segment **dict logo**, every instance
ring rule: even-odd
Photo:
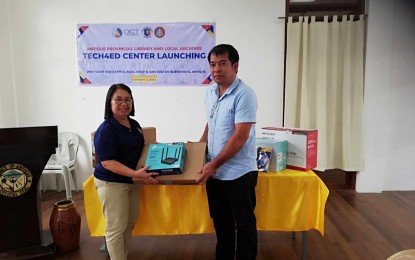
[[[139,29],[124,29],[124,34],[127,36],[138,36],[139,34]]]

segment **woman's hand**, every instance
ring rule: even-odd
[[[135,175],[134,177],[139,179],[142,181],[146,184],[158,184],[158,181],[152,176],[156,176],[160,174],[153,172],[148,173],[147,171],[150,167],[151,166],[147,165],[145,167],[135,171]]]

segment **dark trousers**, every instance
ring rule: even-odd
[[[237,179],[229,181],[224,181],[211,178],[207,181],[206,185],[210,214],[213,220],[217,238],[216,255],[216,260],[233,260],[235,256],[235,247],[237,260],[246,259],[255,259],[257,254],[257,239],[256,218],[254,212],[256,202],[255,187],[257,183],[258,174],[257,170],[246,174]]]

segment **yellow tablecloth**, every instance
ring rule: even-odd
[[[259,174],[258,183],[256,188],[257,200],[256,214],[258,230],[295,231],[305,231],[316,228],[324,236],[324,211],[329,191],[320,178],[311,171],[305,172],[286,169],[278,173],[269,173]],[[166,235],[207,233],[214,232],[213,224],[209,214],[205,185],[141,185],[140,192],[140,214],[132,235]],[[92,236],[104,236],[105,223],[100,202],[94,186],[93,175],[84,184],[84,201],[88,225]]]

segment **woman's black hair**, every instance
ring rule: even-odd
[[[105,108],[104,119],[108,119],[113,117],[113,113],[111,107],[111,101],[115,92],[119,89],[121,89],[126,91],[129,93],[132,100],[132,109],[129,115],[130,116],[134,116],[135,114],[134,99],[133,101],[132,93],[131,89],[126,85],[121,83],[117,84],[113,84],[109,89],[107,93],[105,104]]]
[[[210,60],[211,54],[220,55],[226,54],[227,53],[232,65],[236,62],[239,62],[239,56],[238,52],[232,45],[226,44],[220,44],[212,48],[208,55],[208,60],[210,64]]]

